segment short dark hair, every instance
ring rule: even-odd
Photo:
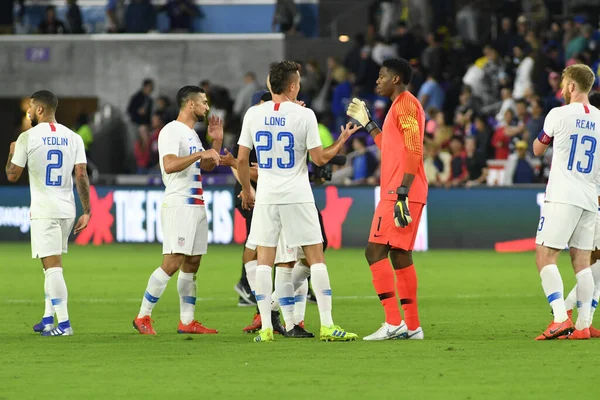
[[[143,85],[144,87],[151,84],[152,85],[154,85],[154,83],[152,79],[148,78],[147,78],[143,80]]]
[[[267,92],[262,95],[260,100],[264,102],[270,101],[272,100],[272,96],[270,92]]]
[[[410,64],[406,59],[400,58],[392,58],[384,61],[382,66],[400,76],[403,84],[407,85],[411,82],[413,74],[413,70]]]
[[[32,99],[36,102],[40,103],[51,111],[56,111],[58,104],[58,98],[51,92],[46,90],[38,91],[31,95],[31,99]]]
[[[589,94],[589,101],[591,105],[597,108],[600,108],[600,92],[593,92]]]
[[[198,86],[188,85],[183,87],[177,92],[176,99],[179,108],[183,108],[185,106],[192,96],[202,93],[206,93],[204,89]]]
[[[286,89],[289,86],[291,78],[299,72],[300,66],[296,62],[290,61],[282,61],[272,65],[269,75],[269,80],[271,88],[273,94],[282,94]]]

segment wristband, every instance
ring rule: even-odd
[[[371,120],[365,127],[365,128],[369,134],[372,130],[376,129],[379,129],[379,127],[375,121]]]
[[[398,199],[404,200],[408,195],[409,191],[408,187],[404,186],[401,186],[397,188],[396,193],[398,195]]]

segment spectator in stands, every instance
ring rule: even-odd
[[[54,6],[51,5],[46,8],[45,17],[40,23],[37,30],[39,34],[63,34],[68,32],[65,26],[61,21],[56,18],[56,11]]]
[[[298,10],[294,0],[277,0],[275,7],[272,23],[272,30],[275,31],[278,24],[279,26],[279,31],[286,34],[295,34],[298,25],[301,19],[301,15]]]
[[[329,128],[331,122],[331,118],[329,113],[325,113],[317,115],[319,134],[323,147],[325,148],[329,146],[334,143],[334,139],[332,134]]]
[[[5,34],[12,34],[14,29],[14,8],[15,4],[19,4],[19,10],[18,19],[21,19],[23,17],[25,8],[24,5],[25,0],[2,0],[0,3],[0,35]]]
[[[351,48],[346,55],[344,59],[344,67],[349,71],[355,74],[355,76],[359,76],[361,65],[361,53],[366,43],[364,34],[360,33],[354,36]]]
[[[427,75],[427,79],[420,88],[417,96],[422,105],[424,110],[427,110],[431,108],[435,108],[442,111],[444,105],[445,93],[438,81],[436,76],[433,75],[431,70]],[[430,118],[429,113],[426,117]]]
[[[498,36],[497,42],[498,44],[498,49],[502,57],[507,58],[511,56],[512,50],[517,44],[517,36],[514,32],[513,27],[513,23],[511,19],[507,17],[503,17],[501,21],[501,30]]]
[[[505,165],[503,181],[503,184],[507,186],[515,184],[530,184],[535,182],[535,171],[530,157],[527,150],[529,145],[524,141],[520,141],[515,144],[516,152],[510,155]]]
[[[576,36],[568,42],[565,48],[565,60],[569,60],[578,54],[582,52],[588,47],[588,43],[591,38],[593,33],[593,29],[591,25],[585,24],[581,29],[578,35]]]
[[[134,153],[136,161],[137,171],[138,174],[146,174],[148,171],[148,167],[150,159],[149,129],[147,125],[140,125],[138,128],[138,137],[134,145]]]
[[[193,22],[194,18],[204,16],[192,0],[168,0],[167,3],[157,9],[158,12],[166,12],[170,22],[169,32],[174,33],[186,33],[193,32]]]
[[[374,173],[378,166],[378,162],[374,154],[370,151],[368,149],[366,145],[366,140],[364,136],[353,137],[352,145],[353,151],[355,155],[352,159],[352,163],[353,171],[351,184],[361,184],[366,183],[367,179]]]
[[[497,125],[496,129],[492,138],[491,144],[495,152],[494,159],[501,160],[507,159],[510,153],[509,144],[511,139],[506,133],[507,128],[509,127],[514,119],[514,113],[512,109],[508,108],[505,112],[503,121]]]
[[[465,119],[465,114],[470,111],[472,113],[476,113],[480,112],[482,104],[481,99],[477,97],[473,93],[472,88],[468,85],[463,85],[459,97],[459,104],[455,111],[455,120],[461,120]]]
[[[486,120],[487,118],[482,114],[476,114],[473,116],[473,120],[470,126],[470,130],[467,135],[467,139],[469,137],[475,138],[477,151],[485,158],[492,156],[491,151],[490,143],[492,134],[491,129]],[[465,142],[465,149],[467,146],[467,142]]]
[[[94,139],[92,130],[89,124],[89,115],[85,112],[78,115],[75,131],[81,137],[83,141],[86,154],[87,155],[90,147]]]
[[[354,76],[350,73],[346,72],[342,82],[341,82],[335,86],[332,92],[331,105],[331,111],[335,120],[335,127],[338,127],[347,123],[348,118],[346,114],[347,107],[352,97]]]
[[[150,0],[131,0],[126,9],[125,16],[125,31],[128,33],[147,33],[150,31],[155,30],[156,26],[156,11],[154,7],[150,2]]]
[[[153,109],[154,114],[160,114],[161,119],[165,124],[172,121],[176,118],[176,112],[175,107],[171,104],[171,100],[166,96],[162,95],[157,98],[156,102],[156,106],[154,110]]]
[[[450,175],[449,173],[448,179],[445,184],[446,187],[453,187],[462,186],[469,178],[466,162],[466,155],[464,150],[463,139],[458,136],[454,136],[451,140],[450,144],[451,164]]]
[[[361,50],[360,56],[361,60],[360,67],[358,77],[357,75],[356,83],[359,87],[360,92],[364,94],[369,94],[373,93],[375,88],[379,73],[380,67],[373,60],[370,55],[370,50],[366,47]]]
[[[372,59],[380,66],[382,65],[385,60],[397,57],[396,48],[389,41],[385,39],[381,36],[377,35],[375,38],[374,45],[371,54]]]
[[[452,127],[446,124],[446,118],[445,113],[439,111],[435,117],[436,122],[436,126],[435,131],[433,137],[433,142],[439,147],[443,149],[449,148],[448,147],[451,139],[453,135]]]
[[[430,33],[427,37],[428,46],[421,55],[421,63],[428,72],[430,74],[437,79],[442,79],[446,68],[446,56],[444,48],[442,46],[442,37],[438,34]]]
[[[478,144],[474,137],[467,137],[465,140],[465,162],[468,173],[468,178],[465,184],[467,188],[487,183],[486,182],[488,171],[486,161],[486,155],[478,150]]]
[[[106,15],[107,17],[107,31],[110,33],[120,33],[125,31],[125,16],[127,8],[126,5],[126,0],[108,0]]]
[[[398,24],[394,33],[391,38],[391,42],[395,45],[398,56],[407,60],[418,57],[421,50],[416,47],[416,40],[414,36],[408,29],[406,21],[402,20]]]
[[[539,98],[535,98],[531,103],[531,114],[530,118],[526,121],[526,127],[528,134],[526,143],[528,144],[528,148],[532,150],[534,140],[543,129],[544,121],[545,119],[544,108]]]
[[[545,104],[545,109],[548,111],[555,107],[561,106],[562,102],[562,92],[560,86],[561,82],[560,73],[552,71],[548,76],[548,81],[550,88],[544,100]]]
[[[320,68],[318,64],[315,60],[311,60],[306,63],[305,68],[301,69],[303,74],[301,78],[301,91],[306,99],[308,104],[318,95],[321,88],[323,84],[323,77]]]
[[[234,114],[242,120],[246,112],[252,105],[252,95],[260,89],[260,85],[257,81],[256,76],[254,72],[247,72],[244,76],[244,84],[242,88],[237,94],[233,108]]]
[[[436,143],[432,141],[427,141],[424,146],[424,168],[427,180],[429,185],[437,187],[441,186],[448,181],[450,175],[452,158],[449,153],[440,151],[440,146]]]
[[[162,113],[156,112],[152,115],[151,124],[151,131],[149,137],[149,155],[148,168],[151,169],[157,167],[159,163],[158,144],[158,138],[161,130],[165,125],[165,121]]]
[[[66,15],[67,21],[69,28],[69,32],[73,34],[82,34],[86,32],[83,26],[83,20],[80,8],[78,4],[77,5],[77,0],[68,0],[68,7]]]
[[[154,89],[154,84],[153,80],[147,78],[143,82],[142,88],[131,97],[127,110],[130,118],[133,123],[137,125],[149,125],[153,101],[150,96]]]
[[[512,93],[512,89],[508,87],[501,88],[501,95],[502,101],[500,109],[496,115],[496,119],[498,123],[502,123],[505,121],[506,111],[511,109],[513,117],[516,110],[516,103],[513,97]]]
[[[483,74],[482,89],[483,101],[484,105],[492,104],[499,100],[499,90],[502,76],[504,75],[504,61],[501,59],[497,50],[493,45],[489,44],[484,47],[484,55],[486,59],[483,69],[484,75]]]
[[[518,99],[523,98],[526,90],[527,89],[532,87],[532,73],[534,65],[534,62],[531,51],[527,47],[523,48],[517,46],[513,48],[514,59],[518,61],[518,65],[515,73],[513,95],[513,99]]]

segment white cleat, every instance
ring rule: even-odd
[[[424,335],[423,331],[421,327],[416,328],[418,329],[412,330],[408,330],[407,335],[403,338],[410,340],[422,340],[424,339]]]
[[[387,323],[383,323],[381,327],[377,331],[370,335],[362,338],[363,340],[370,341],[376,341],[385,340],[398,339],[405,338],[408,332],[407,327],[404,321],[398,326],[391,325]]]
[[[73,334],[73,330],[71,327],[65,328],[64,329],[59,326],[57,326],[57,327],[51,330],[52,331],[42,332],[41,336],[49,337],[58,336],[72,336]]]

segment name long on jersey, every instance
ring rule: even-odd
[[[571,204],[593,212],[598,209],[598,192],[597,185],[600,181],[600,110],[590,105],[585,105],[581,103],[572,103],[568,105],[552,109],[546,117],[542,136],[554,137],[551,168],[546,193],[546,200],[551,202]]]
[[[202,144],[196,132],[183,123],[178,121],[173,121],[168,124],[160,131],[158,140],[159,162],[163,182],[166,188],[163,203],[163,207],[183,206],[204,206],[202,179],[200,161],[195,162],[183,171],[167,174],[164,169],[163,160],[165,156],[170,154],[180,157],[184,157],[200,151],[204,151]]]
[[[32,219],[58,219],[75,218],[76,214],[72,177],[75,164],[87,164],[83,140],[79,135],[63,125],[56,123],[41,123],[22,133],[17,140],[12,163],[21,167],[28,165],[31,197],[31,206],[30,210]]]
[[[315,203],[309,180],[307,162],[307,151],[322,145],[319,134],[316,116],[312,110],[298,105],[292,102],[276,103],[270,101],[257,106],[251,107],[246,113],[243,121],[242,130],[238,144],[251,149],[255,147],[258,161],[259,177],[257,184],[255,204],[276,204]]]

